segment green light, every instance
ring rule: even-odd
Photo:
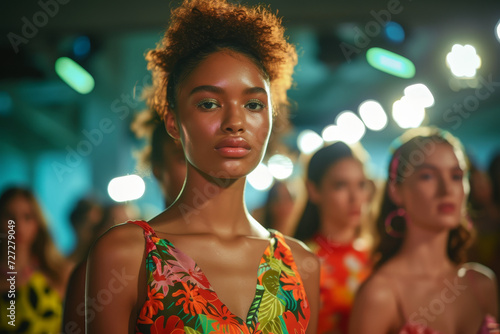
[[[82,67],[70,58],[62,57],[57,59],[55,65],[55,70],[59,77],[71,87],[78,92],[82,94],[86,94],[90,93],[93,89],[95,84],[93,77]]]
[[[386,73],[403,78],[410,78],[414,77],[415,73],[415,67],[413,63],[408,59],[404,57],[389,51],[379,48],[370,48],[367,52],[366,56],[369,64],[375,68]]]

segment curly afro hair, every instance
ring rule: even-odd
[[[284,29],[279,18],[264,7],[248,7],[238,4],[231,4],[224,0],[184,0],[181,6],[172,11],[170,24],[163,38],[155,49],[149,51],[146,56],[148,67],[153,76],[153,87],[147,93],[147,101],[150,108],[157,111],[161,118],[170,110],[175,110],[175,101],[178,84],[204,59],[209,55],[220,50],[229,49],[246,55],[258,65],[269,80],[271,92],[274,116],[287,111],[289,105],[286,93],[291,86],[293,69],[297,62],[297,54],[294,46],[288,42],[284,34]]]

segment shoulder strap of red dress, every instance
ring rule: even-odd
[[[140,220],[130,220],[125,223],[129,223],[137,225],[141,227],[145,231],[150,233],[155,236],[156,236],[156,234],[154,230],[152,228],[146,221]]]

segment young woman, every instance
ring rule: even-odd
[[[489,269],[478,264],[464,263],[464,255],[471,238],[471,228],[466,216],[466,199],[468,192],[468,166],[463,149],[458,140],[446,132],[432,128],[422,128],[408,131],[396,142],[400,145],[394,152],[390,163],[388,180],[383,201],[377,223],[379,242],[375,250],[376,260],[374,273],[364,284],[357,295],[350,324],[350,333],[426,333],[430,334],[447,333],[484,333],[495,332],[494,318],[498,312],[495,277]]]
[[[62,300],[68,268],[52,241],[40,207],[35,197],[30,190],[19,187],[13,187],[5,190],[0,197],[0,232],[2,236],[0,258],[1,277],[0,286],[0,305],[2,312],[0,323],[0,333],[59,333],[62,314]],[[13,313],[11,301],[15,302]]]
[[[360,233],[362,212],[366,209],[368,194],[367,180],[364,173],[362,164],[348,145],[342,142],[338,142],[321,149],[314,154],[309,163],[307,173],[307,188],[309,198],[295,235],[299,239],[304,240],[320,259],[321,263],[320,292],[321,305],[319,314],[318,333],[348,333],[349,316],[355,293],[359,285],[369,275],[369,250],[360,238]]]
[[[220,0],[210,1],[186,1],[171,14],[170,26],[158,47],[146,55],[154,77],[155,92],[150,101],[150,107],[159,111],[171,136],[182,143],[187,163],[186,180],[181,194],[168,209],[148,222],[136,221],[112,228],[95,244],[89,255],[87,270],[87,333],[171,333],[178,332],[201,333],[221,332],[226,333],[315,333],[318,301],[319,262],[301,243],[273,231],[269,232],[250,216],[244,204],[243,196],[246,177],[260,162],[264,154],[272,123],[272,112],[282,111],[296,58],[294,49],[283,36],[283,29],[278,19],[263,8],[249,8]]]

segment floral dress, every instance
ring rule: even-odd
[[[349,317],[356,292],[359,286],[368,276],[370,272],[369,265],[369,254],[368,250],[358,249],[354,247],[353,243],[343,244],[334,243],[318,233],[314,238],[306,243],[319,258],[321,263],[320,284],[320,300],[321,304],[318,321],[318,334],[331,333],[337,333],[348,334],[348,329]]]
[[[147,297],[136,322],[136,333],[144,334],[149,333],[250,333],[267,334],[305,333],[310,317],[310,310],[302,281],[300,277],[290,249],[285,242],[283,235],[273,230],[271,240],[262,257],[259,265],[255,296],[245,320],[232,313],[220,300],[204,274],[194,260],[178,249],[166,239],[158,238],[152,228],[145,221],[131,221],[131,223],[141,226],[144,230],[146,242]]]

